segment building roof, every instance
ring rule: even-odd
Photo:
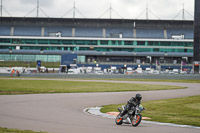
[[[35,25],[39,25],[48,26],[52,25],[69,26],[87,26],[87,24],[91,24],[88,26],[110,27],[115,26],[130,27],[134,27],[134,26],[138,27],[143,26],[152,27],[156,26],[168,27],[172,26],[181,27],[179,26],[187,28],[188,27],[193,27],[194,21],[190,20],[158,20],[132,19],[105,19],[79,18],[48,18],[28,17],[1,17],[0,22],[1,25],[5,25],[3,24],[10,25],[8,24],[16,25],[20,25],[25,24],[30,25],[28,24]]]

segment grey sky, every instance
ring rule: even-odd
[[[173,19],[183,8],[183,4],[184,2],[185,14],[185,19],[194,19],[190,16],[193,15],[194,17],[194,0],[75,0],[76,4],[76,8],[85,16],[88,18],[98,18],[104,13],[105,13],[101,18],[110,18],[109,12],[106,13],[104,12],[110,8],[110,3],[113,10],[112,13],[112,18],[116,18],[133,19],[145,19],[146,17],[145,11],[147,3],[149,10],[148,19]],[[60,17],[64,15],[68,11],[73,8],[74,0],[40,0],[40,8],[50,17]],[[26,15],[37,6],[37,0],[3,0],[3,7],[14,17],[23,17]],[[27,17],[36,17],[36,9],[34,12],[30,13]],[[64,17],[69,18],[73,16],[73,12],[71,11]],[[174,19],[182,19],[182,13],[181,13]],[[80,18],[82,17],[76,10],[76,18]],[[41,17],[46,17],[40,10],[39,15]],[[8,16],[4,9],[3,11],[3,16]],[[188,11],[191,15],[187,14]]]

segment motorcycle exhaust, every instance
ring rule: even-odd
[[[123,120],[123,123],[127,124],[131,124],[131,121],[129,117],[127,117],[127,118]]]
[[[130,125],[131,123],[131,121],[129,117],[128,116],[127,120]]]

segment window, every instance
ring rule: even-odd
[[[145,41],[138,41],[137,44],[139,46],[145,46]]]
[[[108,41],[104,41],[102,40],[100,41],[101,45],[108,45]]]
[[[125,41],[125,43],[123,44],[128,45],[133,45],[133,42],[131,41]]]

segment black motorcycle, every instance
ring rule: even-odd
[[[120,113],[118,114],[115,120],[115,121],[117,125],[121,125],[122,123],[127,124],[133,124],[131,125],[135,127],[139,125],[142,119],[142,115],[140,113],[145,109],[142,105],[138,106],[138,105],[135,107],[131,107],[131,108],[122,118],[121,115],[122,112],[125,108],[124,104],[122,107],[122,111],[119,107],[118,109]]]

